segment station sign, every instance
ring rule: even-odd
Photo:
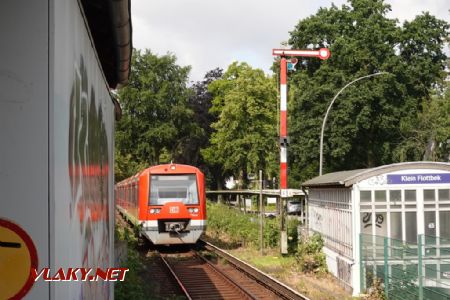
[[[403,174],[387,175],[387,184],[431,184],[450,183],[450,173],[434,173],[432,174]]]

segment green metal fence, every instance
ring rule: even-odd
[[[398,299],[407,300],[411,299],[450,300],[450,239],[421,235],[417,236],[417,243],[409,243],[402,241],[385,237],[364,234],[360,234],[360,264],[361,268],[360,277],[361,291],[367,291],[371,286],[375,277],[383,282],[384,291],[388,299]]]

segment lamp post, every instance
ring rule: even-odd
[[[343,91],[343,90],[354,83],[363,79],[375,76],[386,74],[391,74],[388,72],[379,72],[377,73],[376,73],[360,77],[354,80],[347,84],[335,95],[327,109],[326,113],[324,117],[321,130],[320,141],[320,162],[319,173],[320,177],[322,175],[323,155],[323,138],[325,126],[327,118],[332,106],[337,98]]]

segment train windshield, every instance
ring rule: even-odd
[[[198,204],[198,197],[196,175],[194,174],[187,175],[152,175],[150,182],[150,198],[149,205],[163,205],[168,202],[182,202],[185,204]]]

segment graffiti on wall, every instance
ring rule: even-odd
[[[315,230],[320,231],[322,230],[322,223],[323,219],[321,214],[319,210],[321,210],[320,209],[313,206],[310,206],[310,224],[311,228]]]
[[[372,217],[372,213],[368,212],[366,212],[365,214],[364,212],[362,219],[363,227],[365,228],[373,226]],[[381,229],[384,222],[384,217],[382,214],[378,214],[377,212],[375,219],[375,226]]]
[[[338,256],[337,258],[336,256],[337,270],[337,277],[346,283],[350,286],[351,286],[351,264],[348,263],[344,260]]]
[[[70,214],[70,224],[77,226],[83,244],[79,244],[82,260],[79,266],[92,268],[101,267],[108,267],[110,259],[110,235],[109,224],[110,220],[108,203],[109,197],[109,159],[111,155],[103,115],[102,106],[98,105],[94,85],[90,83],[83,57],[82,55],[79,62],[75,67],[75,74],[70,98],[69,137],[69,147],[68,160],[71,191]],[[82,286],[81,297],[89,299],[109,299],[109,287],[107,283],[99,281],[100,282],[85,282]]]

